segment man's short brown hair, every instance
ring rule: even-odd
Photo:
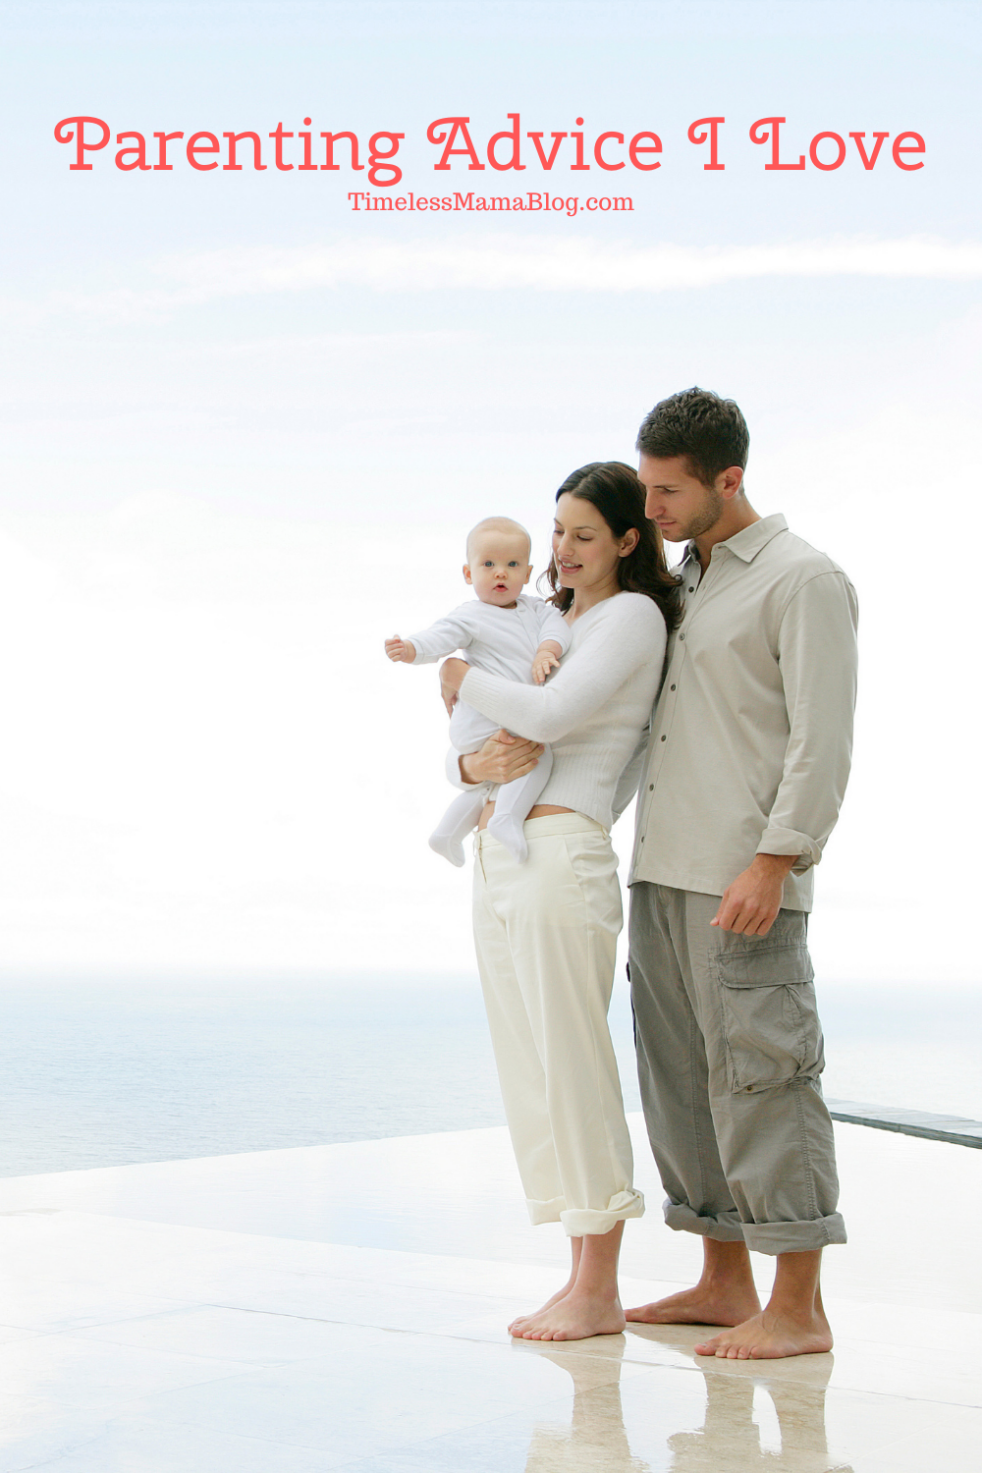
[[[660,401],[645,418],[639,430],[636,447],[642,454],[660,459],[683,457],[688,461],[691,473],[707,486],[712,486],[720,473],[732,466],[746,467],[749,447],[749,434],[745,420],[735,401],[724,399],[709,391],[694,387]]]

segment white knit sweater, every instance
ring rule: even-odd
[[[666,624],[656,604],[644,594],[622,592],[594,606],[573,623],[571,645],[558,670],[545,686],[525,686],[473,668],[465,676],[459,695],[471,705],[515,735],[551,744],[554,761],[551,777],[537,801],[578,811],[609,829],[636,790],[644,734],[661,677],[666,645]]]

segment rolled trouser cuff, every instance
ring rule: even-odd
[[[545,1202],[527,1198],[526,1203],[531,1224],[535,1226],[550,1222],[559,1222],[566,1205],[564,1197],[559,1197]]]
[[[663,1208],[666,1224],[678,1233],[698,1233],[700,1237],[713,1237],[717,1243],[741,1243],[743,1239],[743,1225],[736,1212],[721,1212],[717,1216],[710,1212],[693,1212],[687,1202],[674,1202],[669,1198],[665,1198]]]
[[[665,1223],[674,1230],[686,1231],[718,1241],[743,1241],[745,1230],[735,1212],[717,1215],[697,1213],[685,1203],[675,1202],[668,1198],[663,1205]]]
[[[613,1196],[604,1209],[579,1208],[563,1210],[559,1216],[568,1237],[607,1234],[621,1221],[642,1216],[645,1209],[643,1194],[633,1189],[628,1189]]]
[[[744,1224],[743,1231],[747,1247],[755,1251],[773,1255],[788,1252],[799,1252],[820,1249],[833,1244],[844,1244],[847,1240],[844,1220],[838,1212],[822,1218],[793,1222]]]

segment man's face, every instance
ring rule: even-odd
[[[526,539],[522,535],[490,530],[473,534],[469,546],[469,561],[464,567],[465,580],[473,586],[479,601],[501,607],[509,607],[514,605],[523,587],[529,580],[532,570],[528,561],[529,551]]]
[[[691,540],[710,530],[719,519],[725,509],[725,500],[719,489],[707,486],[692,473],[687,457],[658,458],[641,453],[639,467],[639,478],[646,490],[645,515],[657,524],[666,540],[676,542]]]

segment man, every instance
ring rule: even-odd
[[[689,542],[681,566],[684,614],[670,644],[664,683],[653,714],[646,770],[640,790],[631,886],[630,966],[641,1090],[648,1132],[665,1189],[667,1224],[703,1236],[704,1267],[696,1287],[627,1313],[628,1320],[730,1327],[695,1347],[699,1354],[745,1359],[827,1351],[833,1343],[818,1284],[823,1246],[843,1242],[831,1122],[818,1082],[824,1059],[806,939],[814,867],[837,817],[849,770],[856,663],[856,602],[853,586],[830,559],[790,533],[782,515],[761,518],[747,500],[743,483],[750,435],[737,405],[696,387],[658,403],[642,423],[637,442],[647,513],[670,542]],[[776,1255],[774,1290],[763,1312],[754,1287],[748,1249]]]

